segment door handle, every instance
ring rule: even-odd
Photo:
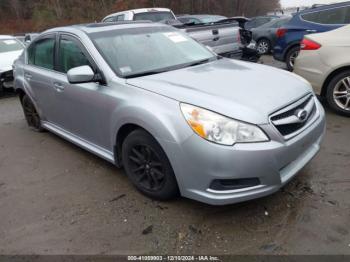
[[[25,79],[29,81],[30,80],[32,79],[32,75],[28,73],[25,73],[24,76]]]
[[[311,33],[316,33],[317,31],[318,30],[313,30],[309,29],[311,30],[306,30],[306,32]]]
[[[54,86],[56,90],[56,91],[61,92],[63,91],[65,87],[64,87],[62,83],[55,82],[54,85]]]
[[[213,41],[217,41],[221,38],[217,37],[213,39]]]

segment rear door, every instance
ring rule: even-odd
[[[186,28],[186,32],[193,38],[204,45],[209,46],[218,54],[220,54],[239,51],[241,46],[240,37],[240,32],[238,27],[233,23],[226,24],[222,24],[214,25],[207,25],[193,26]]]

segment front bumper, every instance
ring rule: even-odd
[[[212,205],[223,205],[236,203],[262,197],[273,193],[277,191],[292,179],[319,151],[321,142],[325,131],[325,114],[322,106],[318,104],[320,115],[316,121],[302,133],[290,140],[285,141],[275,128],[271,125],[262,126],[265,132],[269,134],[271,141],[264,143],[238,144],[230,147],[218,145],[204,140],[197,135],[193,135],[179,147],[177,144],[167,144],[167,153],[177,176],[181,193],[183,196]],[[236,179],[245,179],[247,178],[259,178],[260,184],[256,186],[242,189],[226,191],[215,191],[210,188],[211,183],[215,180]]]
[[[1,72],[0,75],[0,85],[6,88],[10,88],[13,87],[13,80],[14,82],[13,71],[11,70],[9,71]]]

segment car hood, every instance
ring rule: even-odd
[[[299,99],[312,91],[310,84],[300,77],[286,71],[267,66],[234,60],[222,59],[206,64],[172,71],[159,74],[136,78],[127,79],[127,83],[176,100],[180,102],[188,103],[208,109],[236,119],[256,124],[265,124],[269,122],[269,115]]]
[[[3,53],[0,53],[0,72],[2,72],[12,70],[12,66],[15,60],[20,56],[23,51],[24,50],[18,50],[20,51],[15,51]]]

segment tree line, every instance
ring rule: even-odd
[[[24,0],[0,0],[0,34],[10,34],[42,31],[51,27],[73,24],[99,21],[108,14],[128,9],[148,7],[165,7],[170,8],[177,14],[218,14],[228,16],[245,16],[250,17],[265,14],[280,7],[280,0],[34,0],[30,1]]]

